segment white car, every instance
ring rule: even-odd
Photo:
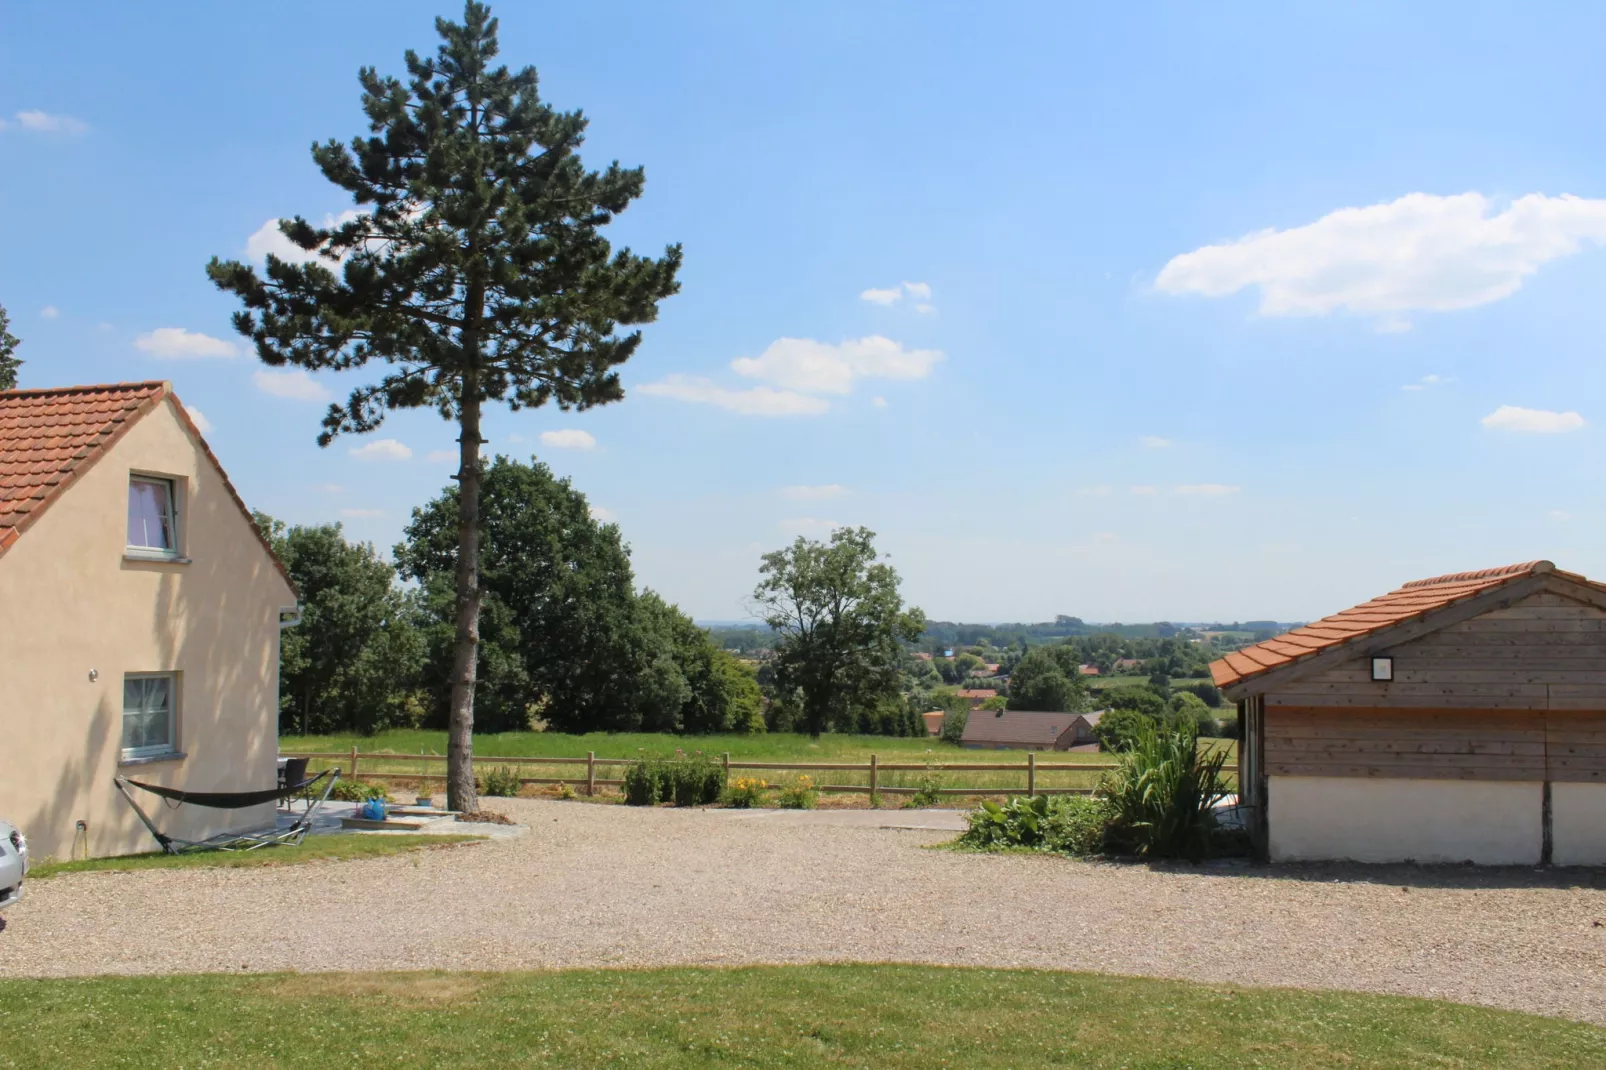
[[[10,906],[21,898],[23,881],[28,869],[28,852],[26,839],[20,830],[6,821],[0,819],[0,910]]]

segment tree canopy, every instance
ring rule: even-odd
[[[1067,645],[1038,646],[1029,650],[1012,669],[1009,680],[1008,709],[1053,712],[1077,712],[1086,709],[1087,688],[1079,672],[1080,661],[1074,647]]]
[[[433,407],[459,428],[459,493],[447,794],[454,809],[478,808],[471,761],[481,595],[478,581],[481,418],[483,403],[501,401],[516,409],[554,403],[564,409],[584,409],[623,397],[617,368],[638,349],[640,333],[616,334],[617,327],[655,320],[659,301],[677,291],[681,249],[673,245],[658,259],[613,250],[600,232],[644,190],[644,172],[611,164],[604,172],[587,171],[577,156],[588,122],[579,111],[560,112],[540,99],[536,69],[497,67],[498,23],[485,5],[468,0],[461,24],[436,19],[440,44],[433,58],[405,53],[406,82],[365,67],[358,74],[370,135],[313,145],[312,159],[327,179],[350,194],[360,211],[330,227],[316,227],[300,217],[282,221],[279,228],[306,256],[303,263],[268,255],[263,275],[250,265],[214,258],[206,268],[216,286],[242,299],[233,325],[252,340],[264,364],[349,372],[377,361],[388,367],[380,376],[353,388],[345,404],[330,406],[318,441],[374,430],[395,409]]]
[[[775,665],[778,687],[789,701],[795,694],[805,729],[815,737],[832,725],[856,726],[860,712],[875,709],[885,698],[898,696],[903,652],[900,643],[916,640],[924,629],[924,616],[918,608],[904,609],[896,570],[878,559],[872,531],[862,527],[836,529],[825,543],[800,537],[789,547],[763,555],[755,597],[763,621],[778,634]]]
[[[4,307],[0,305],[0,390],[14,389],[17,384],[17,371],[22,362],[14,353],[20,343],[19,339],[9,333],[9,317]]]

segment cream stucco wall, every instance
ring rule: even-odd
[[[1368,862],[1416,861],[1425,863],[1538,864],[1542,850],[1542,786],[1539,782],[1272,776],[1268,781],[1269,854],[1273,861],[1344,859]]]
[[[75,847],[75,822],[86,821],[88,834],[77,846],[91,855],[112,855],[156,848],[112,783],[114,774],[192,790],[249,790],[274,785],[277,730],[278,611],[294,603],[294,595],[227,491],[217,471],[187,433],[168,399],[142,418],[38,519],[0,559],[0,815],[17,823],[31,839],[37,857],[69,857]],[[123,673],[173,670],[180,674],[177,736],[182,759],[120,767]],[[190,564],[124,560],[129,472],[165,475],[181,482],[181,547]],[[173,810],[149,794],[140,799],[163,829],[190,838],[271,824],[273,805],[229,812],[188,806]]]
[[[1559,865],[1606,865],[1606,783],[1577,783],[1557,782],[1552,784],[1552,821],[1553,863]]]

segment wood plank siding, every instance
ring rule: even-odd
[[[1268,775],[1583,782],[1606,782],[1606,611],[1548,591],[1381,652],[1393,658],[1393,682],[1372,681],[1369,658],[1359,658],[1287,684],[1265,696],[1265,770]]]

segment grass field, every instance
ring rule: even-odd
[[[541,731],[475,735],[476,757],[515,759],[522,778],[559,777],[584,782],[584,766],[542,764],[540,758],[582,758],[591,750],[600,758],[630,759],[700,753],[716,758],[728,752],[733,762],[820,763],[867,764],[872,753],[881,764],[977,763],[1025,766],[1024,752],[971,750],[929,739],[827,734],[817,739],[790,733],[747,735],[679,736],[649,733],[599,733],[576,735]],[[281,752],[347,753],[354,745],[362,756],[358,772],[402,775],[423,771],[443,773],[444,763],[390,762],[366,757],[374,753],[445,755],[445,732],[420,730],[393,730],[370,736],[285,736],[280,739]],[[915,787],[930,776],[948,788],[995,787],[1024,792],[1027,778],[1024,769],[1000,771],[927,771],[923,769],[881,770],[877,783],[884,787]],[[1075,764],[1076,770],[1039,769],[1036,782],[1039,788],[1091,788],[1116,761],[1115,755],[1092,752],[1040,753],[1038,762]],[[836,785],[868,785],[868,771],[833,770],[811,773],[817,783]],[[783,770],[741,771],[776,783],[788,781],[795,773]],[[603,767],[598,779],[618,778],[622,767]],[[350,764],[333,759],[315,762],[311,768]],[[1211,740],[1208,745],[1228,747],[1235,755],[1236,742]]]
[[[873,752],[881,764],[970,763],[1025,765],[1024,752],[968,750],[930,739],[828,734],[817,739],[790,733],[682,737],[643,733],[573,735],[541,732],[475,735],[475,756],[517,759],[522,777],[566,777],[578,783],[585,779],[584,766],[540,764],[543,757],[582,758],[591,750],[600,758],[629,759],[699,752],[717,758],[728,752],[733,762],[826,763],[867,764]],[[372,753],[444,755],[447,745],[444,731],[392,730],[371,736],[283,736],[280,741],[281,752],[347,753],[354,745],[363,756],[358,772],[400,774],[426,771],[420,763],[367,758]],[[936,776],[943,787],[997,787],[1024,792],[1027,774],[1023,770],[928,772],[923,769],[881,771],[877,781],[883,787],[916,787],[928,776]],[[1078,765],[1076,770],[1039,769],[1036,782],[1039,788],[1092,788],[1116,758],[1100,752],[1040,753],[1039,762]],[[812,774],[818,784],[867,785],[868,771],[834,770]],[[777,783],[796,775],[783,770],[742,771]],[[598,778],[618,778],[620,767],[607,767]],[[427,772],[443,773],[443,763],[431,763]],[[350,765],[335,759],[312,765]],[[1211,741],[1215,745],[1236,746],[1232,741]]]
[[[97,871],[190,868],[235,868],[289,865],[302,863],[367,858],[436,848],[486,839],[476,835],[398,835],[381,836],[321,835],[310,837],[298,845],[271,846],[245,852],[212,851],[180,855],[153,853],[73,861],[44,861],[33,864],[29,871],[29,880],[40,880],[67,873]]]
[[[1571,1022],[1433,1001],[1381,996],[1219,986],[1066,973],[903,966],[796,966],[490,974],[225,975],[0,981],[0,1067],[325,1067],[333,1066],[698,1068],[741,1067],[1011,1068],[1053,1066],[1183,1070],[1347,1068],[1571,1068],[1606,1065],[1606,1031]]]

